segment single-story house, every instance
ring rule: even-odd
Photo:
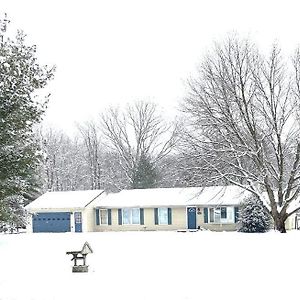
[[[48,192],[42,195],[25,207],[30,216],[27,228],[27,232],[86,232],[94,230],[94,216],[95,216],[93,204],[98,197],[103,194],[103,190],[86,190],[84,191]]]
[[[105,193],[101,190],[97,190],[58,192],[47,192],[25,207],[31,216],[27,231],[38,232],[83,232],[155,230],[186,230],[207,229],[217,231],[232,231],[237,229],[238,212],[240,203],[250,193],[236,186],[217,186],[213,187],[166,188],[123,190],[117,193]],[[293,215],[286,221],[286,229],[299,228],[297,218]]]
[[[229,186],[227,187],[210,187],[200,188],[196,187],[184,188],[167,188],[124,190],[117,193],[108,194],[97,199],[94,204],[95,208],[95,224],[94,231],[118,231],[141,230],[192,230],[201,228],[219,231],[227,231],[236,230],[239,203],[242,201],[248,192],[236,186]]]

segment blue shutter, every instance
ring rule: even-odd
[[[140,208],[140,225],[144,225],[144,209],[142,208]]]
[[[118,209],[118,224],[121,225],[122,225],[122,209]]]
[[[95,210],[96,216],[96,225],[100,225],[99,211],[99,209],[97,209]]]
[[[239,212],[239,207],[234,207],[234,218],[236,224],[238,222]]]
[[[222,219],[226,219],[227,217],[227,207],[221,207],[221,217]]]
[[[109,209],[107,210],[108,214],[108,225],[112,225],[111,211],[111,209]]]
[[[158,208],[154,208],[154,217],[155,225],[158,225]]]
[[[171,225],[172,223],[172,209],[170,208],[168,208],[168,225]]]
[[[204,223],[208,223],[208,209],[206,206],[204,209]]]

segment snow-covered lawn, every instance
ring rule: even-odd
[[[257,234],[198,232],[190,233],[164,232],[114,232],[78,234],[71,233],[53,234],[38,234],[0,235],[0,252],[1,256],[0,273],[0,300],[80,300],[103,299],[133,300],[162,299],[170,300],[197,299],[229,299],[250,300],[281,299],[300,299],[300,231],[294,231],[286,234],[272,232],[265,234]],[[89,273],[76,274],[71,272],[71,256],[65,255],[66,251],[79,250],[85,241],[89,242],[95,252],[86,258],[90,268]]]

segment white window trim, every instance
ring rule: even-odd
[[[99,224],[103,226],[107,226],[108,224],[108,209],[107,209],[101,208],[103,209],[99,209]],[[106,222],[107,223],[102,223],[101,220],[101,211],[106,211],[106,217],[107,215]]]
[[[158,207],[158,212],[157,210],[158,216],[158,225],[160,225],[164,226],[169,225],[169,218],[168,211],[168,207]],[[160,212],[159,214],[160,209],[166,209],[167,211],[167,223],[161,223],[160,220]]]
[[[140,222],[140,208],[130,207],[128,208],[122,208],[122,225],[129,226],[134,226],[141,225]],[[132,213],[134,209],[137,209],[139,213],[139,223],[135,224],[132,223]],[[124,224],[124,209],[126,209],[130,210],[130,223],[128,224]]]

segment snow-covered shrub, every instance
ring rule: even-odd
[[[254,196],[250,196],[243,200],[240,206],[239,212],[238,227],[238,231],[251,233],[256,232],[265,232],[269,230],[271,225],[271,217],[269,213],[266,209],[261,200]]]

